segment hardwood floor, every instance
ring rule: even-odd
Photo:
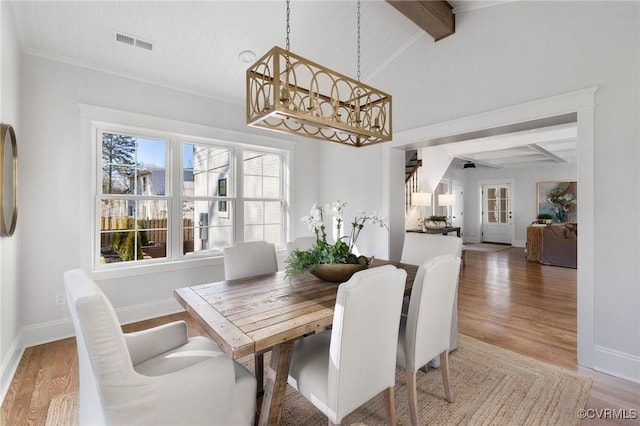
[[[467,250],[465,266],[460,275],[458,303],[459,332],[542,361],[568,368],[576,368],[576,333],[577,329],[576,314],[576,269],[546,266],[538,263],[525,261],[523,249],[513,248],[502,252],[488,253]]]
[[[460,332],[470,336],[542,361],[572,370],[594,378],[586,409],[626,410],[627,417],[631,417],[634,409],[640,416],[640,385],[576,366],[576,270],[542,265],[526,261],[522,249],[514,248],[494,253],[467,251],[460,277],[458,311]],[[54,396],[76,390],[78,385],[75,339],[66,339],[26,349],[12,383],[0,410],[0,425],[44,425],[49,402]],[[191,336],[203,332],[186,313],[182,313],[124,326],[125,331],[132,331],[179,319],[187,320]],[[601,419],[585,420],[586,424],[605,425],[609,424],[640,425],[640,418],[616,420]],[[614,412],[600,412],[605,416],[614,417]]]

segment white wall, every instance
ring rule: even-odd
[[[62,274],[69,269],[85,266],[90,249],[86,224],[92,201],[87,191],[91,176],[90,138],[85,132],[82,116],[87,108],[80,108],[79,103],[113,109],[115,116],[120,111],[132,112],[133,124],[138,119],[141,127],[152,118],[170,126],[179,123],[199,129],[206,135],[213,128],[262,135],[270,133],[246,127],[244,106],[225,104],[219,101],[26,54],[23,58],[23,117],[30,125],[24,128],[22,140],[22,189],[21,222],[23,226],[20,251],[20,265],[22,305],[20,320],[24,344],[28,345],[57,338],[62,334],[71,332],[67,307],[54,304],[54,293],[63,289]],[[222,260],[214,260],[181,265],[166,265],[155,267],[142,267],[124,276],[119,272],[101,272],[93,274],[112,302],[123,323],[163,314],[180,309],[171,292],[177,287],[223,279]],[[305,141],[295,144],[292,217],[294,225],[317,196],[317,176],[308,172],[317,169],[317,143]],[[275,141],[292,141],[292,137],[282,136]],[[294,228],[294,233],[302,230]]]
[[[528,167],[518,167],[498,169],[485,168],[465,169],[464,174],[464,225],[465,233],[464,242],[481,242],[481,219],[480,210],[482,198],[478,190],[478,182],[483,181],[497,182],[502,181],[512,181],[514,185],[512,192],[513,201],[512,210],[512,223],[514,227],[514,246],[524,247],[526,242],[526,229],[535,219],[537,215],[537,182],[544,181],[572,181],[577,180],[577,168],[575,163]],[[580,186],[578,182],[578,198],[579,196]]]
[[[369,215],[375,212],[389,216],[384,212],[385,204],[380,192],[383,185],[383,152],[381,148],[376,146],[361,148],[356,148],[335,143],[325,143],[320,152],[321,177],[318,204],[330,203],[336,199],[347,203],[344,216],[345,226],[345,234],[349,235],[351,228],[351,223],[362,209]],[[356,246],[361,254],[385,259],[389,257],[388,235],[386,230],[368,224],[360,234],[356,242]]]
[[[414,137],[422,127],[454,122],[460,119],[598,85],[595,96],[593,169],[589,173],[593,178],[594,211],[593,240],[588,246],[593,263],[584,266],[592,271],[593,298],[581,299],[581,303],[593,304],[594,341],[586,341],[595,357],[588,362],[601,371],[640,381],[640,269],[640,248],[637,240],[640,224],[638,220],[640,175],[637,166],[640,136],[639,125],[639,3],[635,2],[513,2],[456,15],[456,35],[434,43],[427,36],[410,46],[395,59],[393,67],[383,69],[369,84],[383,82],[394,98],[394,144],[404,131]],[[367,180],[376,181],[382,168],[361,160],[348,164],[354,175],[367,175]],[[367,198],[374,200],[383,197],[382,190],[372,186],[356,186],[342,197],[362,196],[362,191],[368,190]],[[615,211],[615,223],[624,223],[626,237],[610,231],[611,211]],[[331,164],[325,164],[325,175],[334,170]],[[416,84],[415,73],[420,73],[421,86]],[[391,234],[394,245],[399,236]]]
[[[12,237],[0,237],[0,394],[2,398],[7,389],[20,353],[16,340],[19,330],[19,318],[20,306],[19,299],[20,283],[18,249],[23,221],[23,217],[19,215],[16,230]],[[20,56],[16,33],[11,17],[10,5],[0,1],[0,122],[13,125],[18,143],[19,162],[26,148],[22,144],[22,124],[20,112]],[[24,188],[20,185],[18,195],[18,206],[22,209],[22,199],[25,194]],[[23,176],[22,170],[19,169],[19,181]]]

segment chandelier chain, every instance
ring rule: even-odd
[[[360,32],[361,26],[360,21],[361,17],[360,4],[360,0],[358,0],[357,3],[357,80],[360,81],[361,74],[360,70],[361,52]]]
[[[286,50],[290,52],[290,0],[286,0]]]

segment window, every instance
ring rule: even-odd
[[[244,219],[244,241],[264,240],[272,242],[277,246],[283,246],[283,211],[282,182],[281,175],[282,171],[280,155],[270,154],[253,151],[244,151],[243,156],[243,179],[244,197],[243,201]]]
[[[486,208],[487,216],[487,222],[498,224],[505,224],[510,222],[510,217],[509,213],[510,209],[509,202],[509,188],[505,186],[498,186],[496,187],[491,187],[487,188]]]
[[[285,216],[287,195],[283,184],[287,156],[284,151],[255,149],[232,143],[206,140],[191,141],[177,135],[143,131],[137,132],[98,128],[97,135],[98,151],[101,155],[97,193],[96,229],[99,235],[96,244],[95,265],[172,261],[198,255],[219,256],[223,249],[239,241],[264,240],[283,247],[287,233]]]

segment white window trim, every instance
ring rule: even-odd
[[[288,172],[284,174],[283,191],[288,185],[290,193],[285,192],[285,228],[291,234],[290,205],[292,195],[291,178],[293,171],[293,153],[296,143],[290,139],[282,139],[218,128],[142,114],[85,104],[78,104],[81,118],[80,135],[81,158],[88,159],[80,163],[80,175],[85,179],[79,179],[81,200],[79,208],[81,220],[80,226],[90,238],[81,238],[78,245],[80,252],[80,267],[93,273],[95,279],[109,279],[127,276],[134,276],[222,264],[221,256],[199,255],[172,261],[129,263],[104,269],[96,269],[94,263],[94,243],[97,237],[95,223],[95,188],[97,188],[97,174],[95,170],[98,165],[97,140],[97,129],[101,127],[113,127],[113,123],[117,123],[117,128],[150,136],[159,133],[170,133],[187,141],[204,141],[251,150],[269,151],[282,153]],[[286,241],[289,235],[285,235],[283,241]],[[171,167],[168,161],[166,167]]]

